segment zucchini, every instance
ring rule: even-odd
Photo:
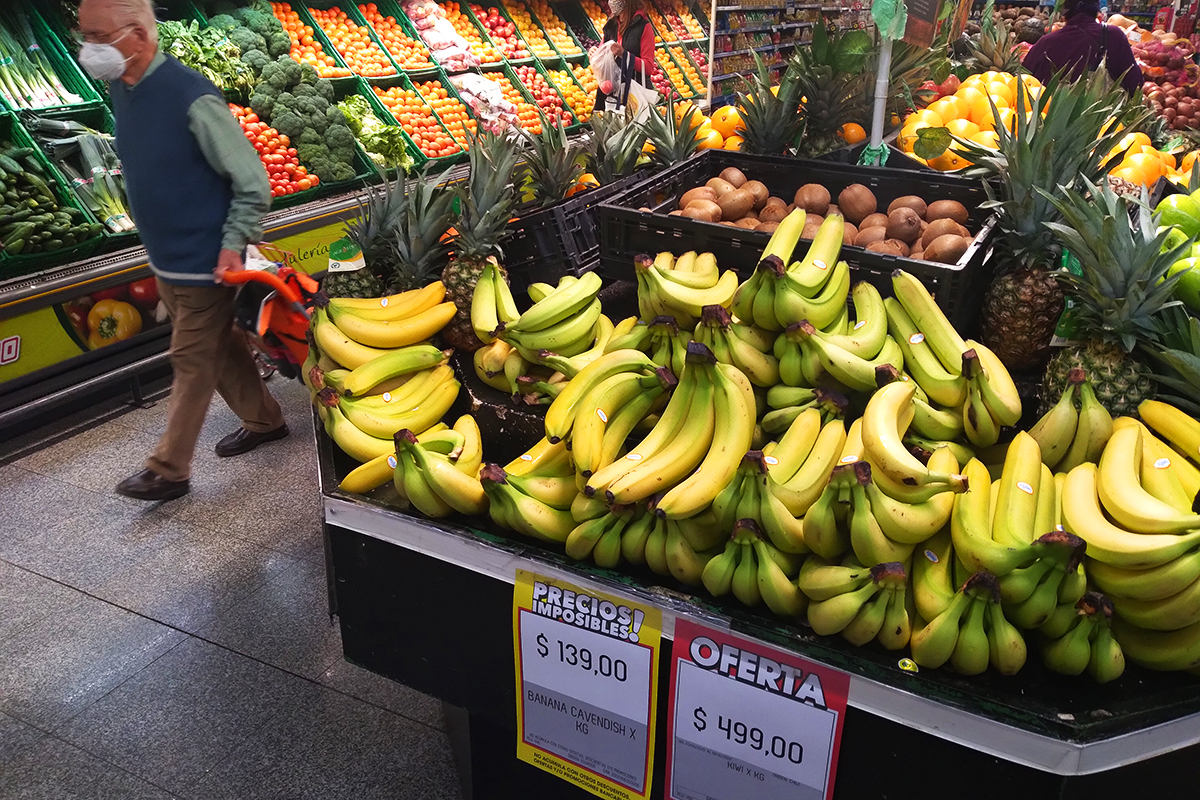
[[[41,164],[32,155],[21,158],[21,163],[25,166],[25,171],[41,176],[45,177],[45,172]]]
[[[15,174],[19,174],[25,171],[21,167],[13,158],[6,154],[0,155],[0,169]]]

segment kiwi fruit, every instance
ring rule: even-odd
[[[683,210],[684,216],[702,221],[713,222],[717,222],[721,220],[722,216],[722,211],[720,206],[715,202],[707,200],[696,200]]]
[[[857,228],[852,223],[844,222],[843,239],[843,245],[851,245],[855,244],[855,240],[858,233]]]
[[[901,256],[903,255],[900,249],[901,243],[896,240],[882,240],[868,244],[865,249],[869,251],[888,255]]]
[[[921,238],[922,244],[924,248],[928,248],[931,242],[943,235],[951,234],[959,236],[969,236],[969,232],[962,226],[953,220],[948,218],[942,218],[930,222]]]
[[[810,218],[806,218],[804,227],[800,238],[807,240],[813,240],[821,227],[821,223]]]
[[[915,210],[907,206],[899,206],[889,212],[887,216],[887,223],[886,228],[889,239],[896,239],[910,244],[917,240],[920,234],[921,219]]]
[[[753,208],[746,212],[742,219],[750,219],[758,222],[758,214]]]
[[[836,204],[831,203],[828,207],[825,213],[826,217],[833,215],[841,215],[841,212],[839,208]]]
[[[734,190],[736,187],[718,176],[709,180],[705,185],[715,192],[718,198],[723,195]]]
[[[648,212],[652,213],[653,211],[651,208],[643,206],[638,209],[639,212]]]
[[[733,221],[725,220],[720,222],[721,226],[722,225],[733,227],[739,227],[737,223]]]
[[[940,200],[929,204],[924,218],[930,222],[945,218],[951,219],[964,226],[970,220],[967,210],[962,203],[950,200]]]
[[[769,191],[765,185],[759,181],[755,180],[750,180],[743,184],[740,188],[749,192],[754,199],[753,209],[757,211],[761,210],[768,202],[770,197]]]
[[[736,189],[733,191],[725,194],[718,198],[717,203],[721,207],[723,220],[735,221],[744,217],[746,213],[752,209],[753,198],[750,193],[741,189]]]
[[[914,195],[909,195],[897,198],[890,203],[888,207],[888,212],[889,216],[895,209],[902,207],[907,207],[913,210],[922,219],[924,219],[927,211],[927,205],[923,199]]]
[[[855,246],[861,247],[865,247],[870,244],[883,241],[887,238],[886,226],[873,226],[872,227],[860,228],[855,238]]]
[[[757,218],[745,217],[733,223],[737,227],[752,230],[756,229],[761,224]]]
[[[781,205],[773,205],[768,203],[758,214],[760,222],[768,222],[777,223],[782,221],[787,215],[785,208]]]
[[[968,248],[971,242],[969,237],[946,234],[936,238],[925,247],[922,256],[924,260],[950,264],[954,264],[961,258]]]
[[[885,244],[891,243],[901,256],[908,256],[910,252],[909,244],[899,239],[891,237],[884,240]]]
[[[675,210],[670,212],[669,211],[668,215],[673,216],[683,216],[684,214],[683,210]]]
[[[858,223],[856,223],[860,229],[879,226],[886,226],[888,223],[888,216],[881,213],[874,213],[869,215]]]
[[[696,187],[685,192],[679,201],[679,208],[684,209],[693,201],[701,199],[707,200],[715,202],[717,199],[717,193],[712,189],[708,187]]]
[[[908,257],[911,259],[924,260],[923,251],[918,241],[910,251]]]
[[[728,167],[721,172],[719,177],[729,183],[735,188],[741,188],[747,183],[747,179],[744,173],[735,167]]]
[[[830,192],[825,187],[818,184],[811,183],[801,186],[796,192],[794,198],[794,205],[799,208],[803,208],[807,212],[819,215],[825,215],[830,204],[831,198]]]
[[[773,221],[767,221],[765,222],[760,222],[755,229],[756,231],[768,233],[773,233],[778,227],[780,223]]]
[[[867,217],[877,211],[877,199],[870,189],[861,184],[851,184],[842,190],[838,197],[837,204],[846,219],[857,226]]]

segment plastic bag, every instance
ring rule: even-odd
[[[599,90],[605,95],[619,97],[623,95],[624,86],[621,67],[613,55],[611,42],[602,42],[592,50],[589,55],[590,65],[597,82]]]

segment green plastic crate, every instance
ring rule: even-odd
[[[368,88],[368,99],[382,119],[398,125],[399,123],[374,92],[375,87],[384,90],[397,86],[407,90],[417,91],[413,82],[408,76],[403,74],[387,81],[381,81]],[[416,168],[423,168],[429,161],[437,165],[447,166],[457,163],[465,158],[465,150],[460,149],[458,153],[446,156],[432,158],[425,155],[406,132],[405,137]],[[457,98],[461,99],[443,72],[439,70],[436,74],[419,76],[418,81],[438,80]],[[443,131],[450,135],[435,110],[433,116]]]
[[[390,65],[396,74],[400,74],[401,70],[375,32],[372,26],[368,24],[365,18],[352,0],[341,2],[337,0],[309,0],[305,4],[306,13],[310,8],[316,8],[322,10],[339,9],[344,12],[351,21],[367,30],[370,40],[382,51]],[[369,82],[385,79],[394,76],[369,77],[355,73],[357,77],[361,78]],[[337,57],[345,62],[344,58],[341,53],[337,52]],[[314,30],[318,27],[313,19]]]
[[[430,60],[429,66],[416,70],[401,69],[405,74],[414,75],[423,75],[436,73],[439,68],[433,58],[432,53],[406,15],[395,0],[374,0],[379,12],[386,17],[393,17],[406,35],[424,46]],[[399,64],[389,50],[389,56],[398,68]],[[378,33],[375,38],[379,38]]]
[[[307,10],[306,3],[298,1],[289,3],[291,10],[297,14],[302,24],[309,27],[313,30],[313,38],[315,42],[319,43],[324,54],[333,58],[336,67],[343,69],[349,69],[326,35],[315,22]],[[357,85],[358,77],[352,74],[344,77],[328,78],[334,83],[335,87],[345,86],[351,88]]]
[[[586,52],[568,25],[564,23],[566,35],[578,50],[578,52],[569,55],[559,48],[547,33],[546,24],[537,14],[531,6],[529,6],[529,12],[536,25],[540,28],[548,43],[557,54],[559,58],[564,59],[568,58],[575,59],[581,56],[586,56]],[[562,16],[552,7],[551,9],[562,21]],[[540,59],[544,61],[548,59]]]
[[[477,5],[486,10],[496,8],[500,16],[509,22],[516,26],[504,5],[500,0],[478,0]],[[528,43],[518,28],[516,31],[516,38],[524,45],[526,50],[530,53],[529,57],[519,59],[505,58],[505,64],[510,65],[521,65],[533,63],[537,59],[529,48]]]
[[[98,235],[83,242],[54,251],[29,254],[8,255],[0,252],[0,279],[26,274],[47,268],[84,259],[95,253],[102,243],[102,236]],[[53,180],[54,184],[51,188],[60,207],[69,206],[81,211],[85,220],[92,221],[92,217],[72,193],[66,189],[53,165],[43,155],[37,145],[12,114],[0,112],[0,140],[11,140],[15,146],[32,148],[36,151],[33,157]],[[4,219],[0,217],[0,225],[4,225]]]
[[[72,57],[69,50],[37,11],[30,6],[17,7],[17,14],[23,16],[28,20],[33,36],[46,60],[61,82],[66,90],[80,97],[79,103],[67,103],[40,108],[35,110],[48,113],[59,111],[82,105],[99,105],[102,101],[101,96]],[[9,105],[6,100],[0,100],[0,108],[12,111],[20,110]]]

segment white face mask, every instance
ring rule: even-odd
[[[126,65],[129,60],[114,45],[128,35],[128,31],[111,43],[102,44],[100,43],[84,42],[78,54],[79,63],[93,79],[106,81],[116,81],[124,74]]]

